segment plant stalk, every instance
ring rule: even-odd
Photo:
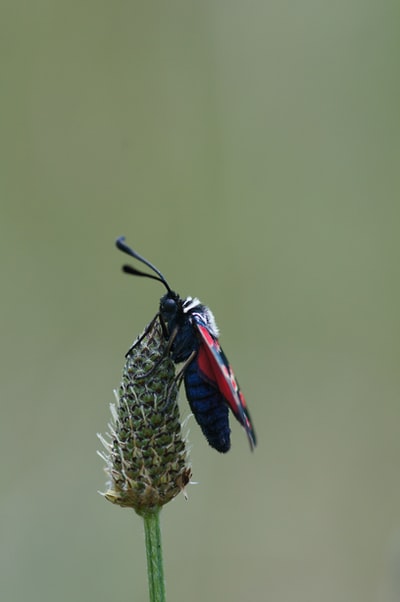
[[[147,562],[148,579],[149,587],[149,596],[150,602],[165,602],[165,587],[163,565],[162,547],[159,514],[160,516],[160,507],[156,507],[153,511],[143,514],[145,535],[145,539]]]

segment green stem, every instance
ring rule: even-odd
[[[147,564],[150,602],[165,602],[165,587],[163,569],[163,562],[161,536],[159,516],[160,512],[160,507],[154,511],[143,515],[144,523]]]

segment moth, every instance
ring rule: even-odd
[[[182,298],[172,290],[162,273],[151,263],[127,245],[123,236],[116,240],[116,248],[147,266],[153,273],[144,272],[130,265],[124,265],[122,269],[125,273],[154,279],[162,283],[167,291],[160,299],[159,310],[154,319],[159,319],[167,342],[167,350],[175,364],[183,364],[177,376],[178,383],[183,379],[187,398],[194,416],[210,446],[225,454],[230,448],[229,408],[245,430],[252,450],[256,444],[256,436],[244,396],[240,389],[231,366],[219,343],[219,331],[213,314],[210,309],[195,297]]]

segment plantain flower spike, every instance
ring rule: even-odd
[[[127,354],[121,383],[118,394],[115,390],[116,403],[110,405],[112,418],[107,436],[97,435],[107,451],[98,453],[106,462],[105,470],[109,478],[107,491],[102,494],[108,500],[123,507],[132,507],[140,516],[156,511],[184,490],[190,479],[191,470],[188,464],[185,442],[182,436],[179,412],[177,402],[178,388],[176,384],[174,364],[166,350],[166,343],[159,320],[157,317],[136,341]]]

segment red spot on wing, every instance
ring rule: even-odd
[[[206,344],[202,344],[199,350],[198,357],[198,364],[201,371],[208,381],[214,384],[231,407],[236,405],[234,400],[232,400],[232,390],[229,384],[229,374],[226,366],[220,365],[210,347]]]
[[[207,380],[215,385],[231,409],[238,421],[242,424],[246,431],[252,448],[255,444],[256,440],[254,431],[247,408],[246,402],[237,382],[232,369],[224,353],[219,344],[218,340],[213,337],[205,326],[198,322],[195,323],[201,336],[202,342],[198,354],[198,362],[199,368]]]

